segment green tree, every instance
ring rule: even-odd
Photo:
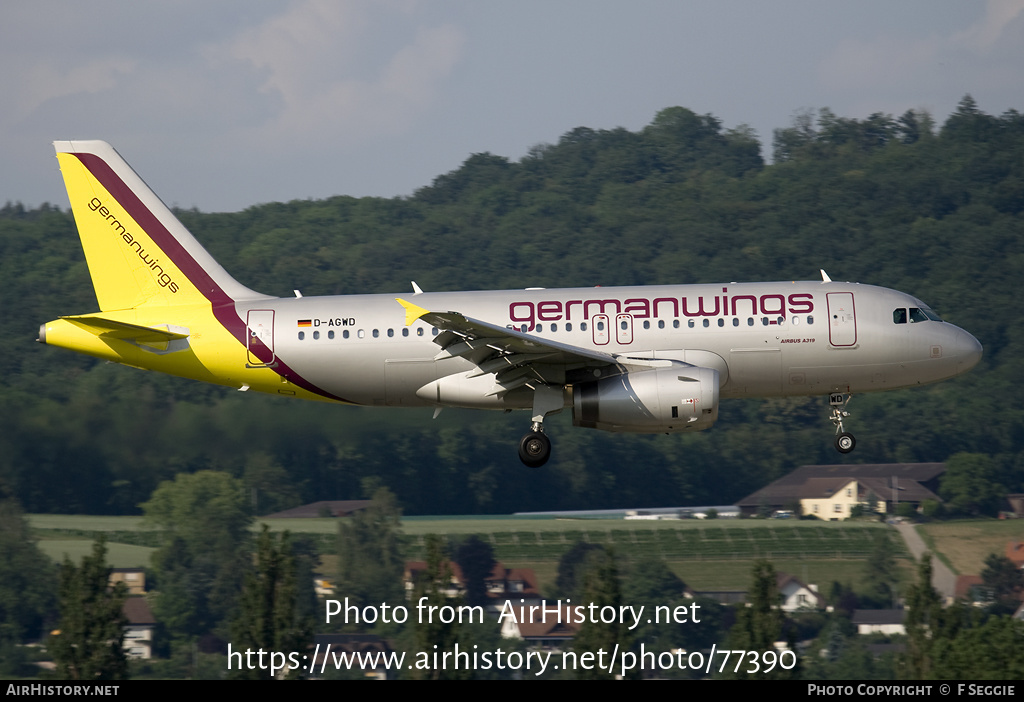
[[[894,607],[899,579],[899,573],[895,557],[895,551],[889,530],[879,530],[875,535],[872,549],[865,563],[863,579],[866,585],[865,597],[871,608],[885,609]]]
[[[624,574],[622,587],[624,603],[644,607],[644,612],[653,614],[656,607],[668,607],[674,619],[667,621],[663,615],[658,622],[654,616],[646,616],[631,633],[634,647],[642,643],[647,651],[663,652],[677,649],[700,650],[724,641],[722,621],[726,609],[713,600],[703,598],[693,599],[685,594],[686,585],[660,558],[643,557],[631,562]]]
[[[579,603],[587,607],[594,605],[598,611],[605,607],[612,607],[617,612],[623,603],[617,563],[613,553],[607,549],[593,550],[587,557],[581,580],[581,591]],[[619,651],[628,651],[632,644],[627,623],[620,621],[608,624],[599,621],[594,623],[589,617],[581,625],[572,642],[572,650],[579,656],[588,653],[593,654],[596,660],[607,659],[617,647]],[[615,679],[616,673],[606,667],[595,666],[590,669],[581,666],[576,669],[576,678],[581,679]]]
[[[575,598],[579,593],[582,583],[582,574],[587,563],[588,558],[594,551],[603,550],[602,546],[582,541],[578,541],[559,558],[556,581],[556,590],[560,597]]]
[[[294,480],[270,454],[260,451],[253,451],[246,455],[243,480],[252,497],[253,511],[259,515],[265,515],[291,508],[301,504],[298,489]]]
[[[929,679],[936,673],[933,665],[932,646],[933,637],[942,622],[941,598],[932,585],[932,575],[931,554],[926,552],[921,558],[918,564],[917,582],[907,589],[905,626],[907,633],[907,649],[901,661],[901,677],[908,679]]]
[[[302,652],[309,649],[312,642],[313,619],[300,610],[300,585],[297,580],[297,560],[291,548],[290,535],[286,531],[279,540],[272,536],[265,523],[256,543],[255,568],[247,574],[240,599],[240,607],[231,625],[233,649],[237,649],[244,656],[246,651]],[[243,667],[234,672],[234,677],[246,679],[267,679],[286,677],[300,677],[301,669],[272,670],[268,668],[250,669]]]
[[[984,585],[991,590],[994,600],[991,610],[994,614],[1012,614],[1020,605],[1020,596],[1024,588],[1024,573],[1010,559],[1005,556],[993,553],[986,557],[981,575]]]
[[[1008,491],[999,483],[999,472],[994,461],[988,455],[973,453],[957,453],[946,462],[946,471],[941,480],[940,494],[951,511],[973,516],[983,515],[995,516],[1000,500]]]
[[[762,652],[773,650],[776,642],[782,639],[785,617],[780,607],[781,597],[778,589],[776,572],[768,560],[759,560],[754,565],[751,584],[746,605],[738,608],[735,624],[730,631],[729,640],[731,649]],[[733,665],[725,671],[726,677],[734,677],[738,679],[790,679],[796,676],[796,668],[786,670],[776,665],[771,672],[750,672],[753,668],[743,663],[737,671]]]
[[[424,537],[426,556],[426,570],[420,574],[414,587],[413,603],[417,608],[422,600],[425,607],[436,607],[432,614],[417,617],[413,624],[416,658],[412,672],[413,678],[436,680],[471,678],[472,671],[464,668],[435,667],[428,662],[434,661],[434,656],[454,651],[456,645],[462,638],[462,626],[457,619],[451,619],[447,622],[437,613],[440,608],[461,605],[461,598],[449,598],[444,591],[450,586],[452,574],[441,538],[435,534],[429,534]],[[465,640],[461,644],[464,650],[472,649]]]
[[[393,493],[385,487],[377,489],[368,507],[339,522],[338,549],[339,553],[338,594],[347,598],[358,607],[379,606],[383,603],[396,604],[404,600],[403,570],[404,564],[401,552],[401,510]]]
[[[474,534],[464,538],[455,550],[454,559],[462,574],[466,591],[465,596],[467,604],[474,606],[486,606],[489,601],[487,589],[487,580],[490,576],[496,564],[493,549],[490,544],[480,539],[478,535]]]
[[[56,599],[51,588],[55,569],[49,558],[40,551],[31,535],[29,526],[17,502],[12,499],[0,500],[0,676],[19,676],[27,673],[23,669],[23,654],[18,645],[29,639],[37,638],[42,632],[44,621],[54,613]]]
[[[0,641],[13,641],[20,642],[39,635],[45,618],[52,613],[56,601],[47,585],[52,579],[54,569],[50,560],[39,549],[31,535],[29,525],[16,500],[9,499],[0,501]]]
[[[57,666],[56,675],[62,679],[91,681],[96,680],[121,680],[127,678],[127,660],[123,650],[124,628],[127,622],[122,612],[127,590],[122,582],[113,587],[109,585],[110,568],[106,564],[105,538],[101,537],[94,543],[92,554],[84,557],[80,566],[75,566],[67,557],[60,569],[59,582],[60,621],[57,632],[50,640],[49,647]]]
[[[934,659],[933,671],[935,679],[956,680],[1008,680],[1019,681],[1024,679],[1024,623],[1009,616],[991,616],[983,623],[962,629],[954,636],[943,636],[934,642],[932,648]]]
[[[806,652],[802,658],[802,678],[806,680],[879,680],[893,679],[894,675],[890,656],[875,657],[868,649],[863,636],[858,635],[856,629],[845,616],[832,617],[815,642]]]
[[[180,474],[172,481],[164,481],[142,507],[147,521],[163,529],[163,543],[152,556],[158,585],[154,607],[156,616],[178,641],[188,641],[213,631],[228,620],[236,606],[244,575],[249,568],[251,518],[243,484],[226,473],[215,471],[202,471],[192,474]]]

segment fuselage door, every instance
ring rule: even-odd
[[[857,333],[853,293],[849,292],[827,293],[827,302],[829,318],[829,338],[831,346],[842,347],[854,346],[857,342]]]
[[[274,310],[249,310],[247,316],[247,339],[248,367],[255,367],[274,366],[276,361],[274,349],[274,334],[273,330]]]
[[[616,336],[618,344],[630,344],[633,340],[633,317],[629,314],[618,314],[616,317]]]
[[[595,345],[604,345],[608,343],[609,339],[609,317],[605,314],[596,314],[591,319],[593,341]]]

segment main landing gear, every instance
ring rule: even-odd
[[[549,460],[551,452],[551,444],[550,440],[543,431],[543,422],[546,415],[559,411],[564,408],[563,389],[558,386],[542,385],[538,384],[534,389],[533,408],[531,431],[522,437],[519,444],[519,458],[525,466],[533,468],[542,466]]]
[[[851,452],[856,447],[856,441],[852,433],[845,432],[843,423],[844,419],[850,416],[850,413],[845,410],[852,396],[839,393],[832,393],[830,397],[831,414],[830,419],[836,427],[836,436],[834,445],[837,451],[844,454]]]
[[[542,425],[535,423],[534,430],[522,437],[519,446],[519,457],[523,464],[531,468],[543,466],[550,459],[551,443],[548,437],[542,432]]]

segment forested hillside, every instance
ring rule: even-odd
[[[755,134],[679,107],[663,110],[641,131],[576,129],[518,161],[480,153],[407,199],[349,198],[265,204],[232,214],[177,213],[184,223],[237,280],[269,294],[406,293],[413,279],[425,290],[815,279],[822,267],[834,278],[900,289],[926,301],[947,320],[972,332],[985,346],[984,361],[967,376],[923,389],[856,396],[850,406],[858,450],[844,458],[835,452],[824,398],[724,402],[718,425],[705,433],[682,436],[626,436],[573,428],[565,415],[548,420],[556,449],[548,466],[531,472],[520,465],[514,446],[527,425],[527,416],[447,411],[434,421],[430,411],[375,410],[280,400],[137,371],[32,343],[39,325],[60,315],[97,309],[71,215],[60,206],[0,209],[0,423],[0,490],[15,495],[29,512],[134,513],[162,479],[208,467],[228,471],[255,489],[260,514],[316,499],[366,498],[378,484],[392,488],[409,514],[729,503],[803,463],[943,461],[960,451],[986,455],[1002,488],[1024,492],[1024,318],[1018,306],[1024,260],[1024,116],[1015,111],[992,117],[967,97],[941,124],[922,112],[854,120],[823,111],[802,114],[774,135],[772,164],[767,166]],[[54,192],[62,187],[55,163]]]

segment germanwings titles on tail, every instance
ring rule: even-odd
[[[430,293],[415,289],[406,299],[385,295],[277,298],[259,294],[236,282],[207,252],[111,146],[99,141],[63,141],[54,143],[98,301],[99,312],[63,317],[41,326],[39,341],[123,364],[232,387],[308,399],[377,406],[530,410],[531,427],[518,446],[521,460],[530,467],[545,464],[552,448],[543,424],[547,415],[571,408],[574,425],[618,432],[658,433],[706,430],[716,421],[721,398],[828,394],[838,451],[849,452],[856,442],[844,427],[850,394],[937,382],[965,372],[979,361],[983,348],[971,334],[944,321],[912,295],[874,286],[833,282],[822,272],[822,281]]]

